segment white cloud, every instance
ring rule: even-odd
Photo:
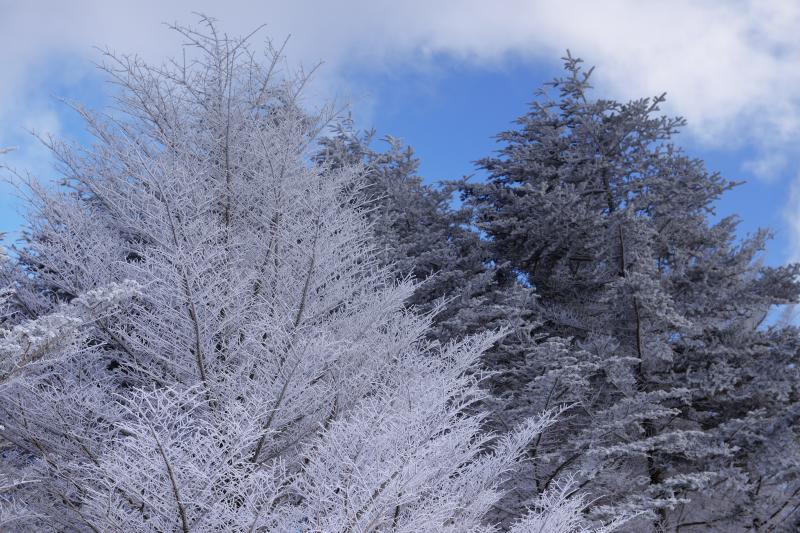
[[[800,235],[800,176],[797,177],[789,188],[788,201],[784,214],[790,229],[795,238],[795,243]],[[795,246],[788,253],[790,261],[796,262],[800,262],[800,247]]]
[[[364,88],[350,86],[344,68],[348,66],[382,69],[412,65],[426,66],[430,57],[444,53],[470,63],[493,65],[508,57],[554,60],[567,48],[598,66],[596,85],[619,99],[668,92],[668,109],[689,119],[689,132],[700,142],[715,147],[754,146],[757,158],[744,170],[766,176],[781,171],[779,164],[800,132],[800,2],[793,0],[672,0],[668,2],[644,2],[637,0],[575,0],[568,2],[521,0],[355,1],[228,1],[224,5],[208,0],[110,2],[104,0],[16,2],[0,0],[0,141],[0,145],[20,145],[22,159],[27,145],[18,134],[20,126],[46,117],[54,129],[60,128],[47,97],[54,84],[65,87],[80,83],[92,70],[86,59],[97,57],[91,46],[98,45],[156,60],[175,51],[180,39],[159,25],[165,21],[193,22],[191,11],[202,11],[219,18],[223,29],[232,34],[246,33],[262,22],[268,24],[265,34],[279,40],[290,33],[289,60],[308,64],[326,60],[316,87],[330,93],[363,95]]]
[[[789,162],[786,155],[779,149],[773,148],[772,152],[744,162],[742,166],[742,170],[749,174],[767,182],[773,182],[779,179],[782,173],[787,169]]]
[[[600,67],[597,82],[623,97],[668,91],[672,108],[689,117],[692,130],[707,142],[745,141],[750,134],[784,137],[796,133],[800,116],[800,42],[795,35],[800,23],[800,3],[790,0],[743,0],[644,2],[629,0],[553,2],[518,0],[489,2],[472,0],[427,2],[346,1],[328,2],[293,1],[227,2],[224,9],[210,0],[166,2],[145,1],[125,3],[98,1],[60,1],[0,3],[0,49],[7,51],[2,60],[6,88],[0,90],[0,97],[5,105],[29,82],[30,68],[55,54],[91,55],[92,45],[106,45],[121,51],[133,51],[153,60],[175,49],[178,39],[158,25],[165,21],[191,21],[190,11],[204,11],[221,19],[225,31],[242,33],[265,21],[268,33],[278,39],[292,32],[291,57],[312,63],[323,58],[332,77],[342,65],[355,64],[386,68],[398,63],[424,62],[427,54],[447,53],[467,61],[492,63],[508,55],[554,58],[568,47]]]

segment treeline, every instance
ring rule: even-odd
[[[228,39],[206,20],[202,29],[175,27],[189,43],[190,60],[155,68],[134,58],[109,56],[105,70],[118,87],[118,112],[110,116],[78,108],[95,140],[92,145],[47,144],[59,163],[62,185],[54,190],[30,181],[26,234],[0,262],[0,529],[11,531],[226,531],[415,532],[794,531],[800,528],[799,331],[792,325],[766,320],[771,310],[798,302],[798,266],[766,267],[758,260],[769,233],[737,239],[735,217],[713,220],[714,202],[734,184],[672,144],[684,120],[661,115],[662,96],[623,103],[596,97],[580,60],[567,55],[562,76],[545,86],[513,128],[497,135],[500,151],[477,162],[487,178],[425,185],[412,149],[390,136],[381,147],[372,132],[358,133],[326,107],[311,113],[297,102],[306,79],[285,70],[277,49],[262,63],[244,40]]]
[[[556,407],[562,410],[557,422],[528,446],[526,462],[515,474],[510,494],[494,508],[493,516],[510,521],[561,476],[571,475],[591,497],[586,513],[604,519],[620,512],[645,513],[657,531],[794,529],[800,527],[795,512],[800,504],[798,476],[798,330],[786,324],[765,322],[769,310],[798,301],[797,266],[764,267],[758,258],[770,234],[765,230],[740,241],[735,216],[713,222],[714,202],[736,184],[706,169],[703,162],[689,157],[672,141],[685,121],[659,114],[664,95],[622,103],[593,96],[589,72],[576,57],[564,57],[564,75],[543,87],[513,129],[498,134],[499,153],[477,161],[488,179],[424,185],[412,149],[389,137],[386,150],[374,150],[373,135],[343,131],[323,141],[320,159],[335,166],[359,162],[366,166],[373,221],[386,264],[394,264],[399,277],[410,274],[423,282],[408,303],[426,312],[441,304],[428,335],[441,343],[481,331],[507,329],[482,359],[493,398],[485,402],[493,429],[504,432],[526,417]],[[648,529],[641,520],[634,530]]]

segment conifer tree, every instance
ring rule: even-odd
[[[554,473],[573,472],[593,497],[593,513],[598,517],[613,509],[644,510],[651,516],[631,526],[632,530],[681,530],[691,525],[722,531],[747,527],[761,529],[784,527],[800,501],[796,424],[798,393],[796,328],[759,325],[770,307],[798,300],[797,264],[776,268],[762,267],[756,259],[767,238],[765,231],[738,242],[735,217],[712,222],[714,200],[735,184],[707,171],[702,161],[689,158],[670,141],[685,121],[657,115],[664,96],[622,103],[590,97],[589,75],[576,58],[565,57],[566,75],[550,84],[556,95],[541,90],[528,113],[517,120],[518,128],[499,134],[500,154],[480,161],[490,179],[463,187],[463,198],[475,211],[475,224],[486,236],[496,264],[507,264],[538,296],[539,320],[530,324],[530,343],[519,366],[502,369],[517,375],[516,390],[508,390],[510,404],[522,409],[568,402],[567,419],[551,435],[572,435],[568,445],[546,449],[548,434],[537,440],[531,452],[534,490],[548,487]],[[775,443],[781,443],[781,461],[775,460]]]

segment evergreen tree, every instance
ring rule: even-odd
[[[544,447],[548,434],[537,440],[531,452],[534,489],[548,488],[555,473],[573,472],[592,495],[595,516],[620,508],[648,511],[653,529],[678,530],[693,524],[729,531],[738,527],[779,527],[800,502],[797,469],[797,331],[790,327],[758,327],[767,309],[798,300],[797,266],[763,268],[756,259],[768,235],[763,232],[738,243],[735,217],[712,222],[714,200],[735,184],[707,171],[702,162],[688,157],[670,141],[685,121],[656,114],[665,96],[622,102],[590,98],[589,72],[583,71],[577,58],[565,57],[566,76],[552,82],[556,97],[542,90],[528,113],[516,120],[519,128],[499,134],[500,155],[479,161],[489,175],[488,181],[463,187],[463,199],[475,210],[475,225],[486,235],[496,264],[507,264],[538,295],[539,323],[531,322],[529,348],[520,363],[511,366],[500,356],[501,369],[517,375],[515,390],[508,390],[510,405],[523,410],[568,402],[567,420],[551,432],[560,440],[569,435],[568,446]],[[774,460],[774,444],[782,447],[781,461]],[[646,531],[646,520],[632,526],[632,530]]]
[[[444,345],[424,339],[429,320],[404,309],[415,287],[407,282],[396,283],[387,269],[377,264],[364,209],[359,167],[344,165],[335,170],[309,163],[315,138],[328,116],[305,113],[297,102],[304,80],[279,76],[279,54],[264,68],[242,40],[227,39],[208,20],[207,31],[176,28],[191,44],[188,62],[155,68],[132,58],[112,58],[107,70],[120,86],[118,115],[100,116],[79,108],[96,141],[88,147],[49,142],[64,174],[63,186],[50,191],[32,182],[29,226],[22,244],[2,266],[0,286],[9,288],[0,301],[0,417],[2,441],[0,523],[5,531],[352,531],[435,532],[496,531],[484,518],[498,498],[500,484],[532,439],[553,421],[549,415],[529,419],[500,439],[483,432],[483,416],[474,408],[485,398],[474,362],[497,337],[491,333]],[[512,531],[586,531],[578,512],[583,503],[566,484],[542,495]]]

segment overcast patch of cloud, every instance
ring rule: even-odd
[[[206,0],[111,2],[97,0],[21,2],[0,0],[0,69],[0,145],[20,145],[20,159],[30,147],[19,134],[23,125],[61,128],[48,97],[54,85],[68,87],[89,75],[92,67],[85,59],[98,59],[91,46],[105,46],[121,52],[134,52],[154,62],[175,51],[181,40],[159,24],[169,22],[193,23],[192,11],[202,11],[220,19],[222,28],[231,34],[245,34],[264,21],[268,26],[264,34],[281,41],[290,32],[289,61],[310,64],[326,60],[314,87],[330,95],[364,97],[364,88],[351,86],[343,73],[346,66],[377,69],[414,65],[424,68],[432,56],[446,54],[465,62],[494,66],[508,57],[554,60],[567,48],[599,67],[594,81],[602,91],[621,99],[668,92],[668,112],[680,114],[689,119],[689,132],[697,141],[713,147],[754,146],[757,157],[743,168],[753,175],[774,179],[783,170],[781,153],[794,148],[800,127],[800,2],[789,0],[725,0],[650,2],[628,0],[553,2],[526,0],[353,1],[225,2],[225,6]],[[48,68],[54,57],[73,57],[69,68]]]

